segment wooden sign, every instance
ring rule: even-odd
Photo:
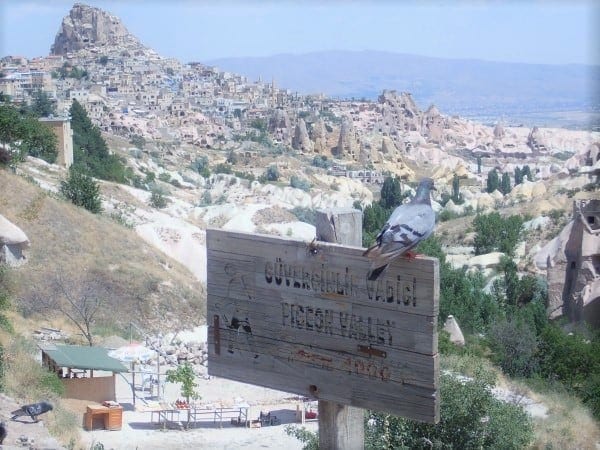
[[[398,258],[377,281],[367,281],[370,260],[362,256],[363,249],[318,242],[309,243],[282,238],[209,229],[207,233],[208,271],[207,319],[209,334],[208,372],[212,375],[340,403],[394,414],[421,421],[435,422],[439,420],[437,325],[439,290],[439,267],[437,259],[422,257],[412,260]]]

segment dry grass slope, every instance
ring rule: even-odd
[[[21,177],[0,169],[0,213],[21,228],[28,236],[32,246],[26,251],[28,262],[17,270],[12,271],[17,308],[26,305],[36,291],[42,291],[59,272],[64,277],[78,279],[80,274],[91,274],[98,284],[105,288],[110,294],[104,303],[97,326],[125,330],[131,320],[149,330],[166,329],[177,327],[194,326],[204,322],[206,293],[204,288],[186,268],[143,241],[134,231],[120,225],[107,217],[92,214],[48,193]]]

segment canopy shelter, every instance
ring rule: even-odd
[[[65,387],[65,397],[88,400],[100,402],[107,400],[116,400],[115,373],[128,372],[128,368],[116,359],[108,356],[108,350],[102,347],[97,347],[70,345],[44,343],[39,345],[42,352],[42,364],[52,372],[56,373]],[[101,372],[94,375],[94,371]]]

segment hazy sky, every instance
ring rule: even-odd
[[[88,1],[83,3],[99,7],[119,16],[129,31],[162,55],[175,57],[183,62],[200,61],[233,56],[265,56],[280,53],[304,53],[320,50],[379,50],[439,57],[482,59],[500,61],[555,64],[576,63],[600,65],[600,0],[532,0],[378,1],[248,0],[126,1]],[[44,56],[48,54],[63,17],[67,15],[73,3],[61,0],[32,1],[22,0],[0,0],[0,55]]]

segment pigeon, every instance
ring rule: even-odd
[[[5,424],[2,420],[2,422],[0,422],[0,445],[3,445],[3,442],[7,435],[7,429]]]
[[[14,420],[18,417],[25,415],[29,415],[34,422],[37,422],[38,420],[37,416],[47,412],[53,410],[53,406],[47,402],[43,401],[41,402],[23,406],[16,410],[11,413],[13,415],[11,419]]]
[[[362,255],[368,257],[373,261],[367,276],[369,281],[374,281],[382,274],[393,259],[406,253],[420,242],[430,236],[435,226],[435,214],[431,207],[430,190],[435,189],[432,178],[424,178],[419,183],[416,194],[409,203],[398,206],[394,211],[376,238],[376,243],[365,251]]]

